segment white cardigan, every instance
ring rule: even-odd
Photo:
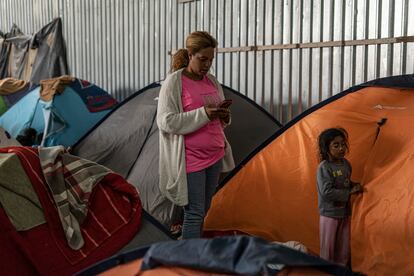
[[[183,110],[181,97],[182,93],[182,84],[181,79],[183,68],[167,76],[163,83],[159,94],[157,116],[157,123],[159,130],[159,187],[163,195],[175,204],[180,206],[184,206],[188,204],[187,178],[185,154],[184,135],[194,132],[209,122],[209,119],[204,107],[185,112]],[[223,172],[230,171],[235,167],[231,147],[225,137],[225,155],[223,158]],[[222,88],[214,76],[208,74],[209,79],[215,84],[218,89],[220,98],[224,101],[224,96]]]

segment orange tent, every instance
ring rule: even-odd
[[[352,205],[351,236],[352,268],[370,275],[414,274],[413,252],[414,244],[414,139],[414,75],[409,75],[381,79],[349,89],[315,106],[279,130],[239,167],[235,171],[224,186],[215,196],[205,221],[204,231],[239,231],[271,240],[283,241],[294,240],[299,241],[315,252],[319,252],[319,216],[317,202],[316,179],[316,171],[318,164],[317,139],[320,132],[326,128],[341,126],[349,132],[350,153],[346,156],[353,166],[352,180],[361,183],[366,191],[362,194],[354,197]]]

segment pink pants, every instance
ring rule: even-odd
[[[320,216],[320,257],[327,260],[344,265],[347,265],[350,259],[350,220],[348,217],[344,218],[335,218]]]

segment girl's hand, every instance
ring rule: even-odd
[[[351,189],[350,194],[361,193],[363,192],[363,188],[361,184],[357,183],[355,183]]]
[[[361,185],[359,184],[361,183],[357,182],[350,181],[351,187],[355,186],[356,185]]]

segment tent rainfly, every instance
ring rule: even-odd
[[[353,167],[352,180],[363,185],[365,192],[361,195],[354,197],[352,202],[351,239],[352,265],[354,270],[368,274],[385,275],[401,274],[406,275],[414,275],[414,264],[412,260],[412,249],[414,245],[414,189],[412,184],[414,156],[414,74],[380,79],[353,87],[326,100],[306,111],[279,130],[265,143],[256,149],[256,154],[233,171],[233,175],[220,191],[214,196],[211,208],[207,215],[204,226],[204,231],[238,231],[272,240],[282,241],[293,240],[301,242],[312,251],[319,252],[319,216],[317,203],[316,174],[318,163],[317,138],[320,132],[327,128],[341,126],[349,132],[350,151],[347,157]]]

